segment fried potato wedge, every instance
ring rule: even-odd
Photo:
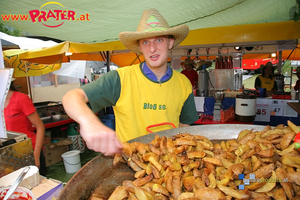
[[[288,182],[283,182],[283,180],[287,178],[287,175],[284,169],[282,168],[277,168],[276,171],[276,175],[279,180],[281,180],[280,183],[286,194],[289,199],[291,199],[294,195],[294,191],[292,187],[292,183]]]
[[[132,153],[132,149],[129,143],[125,142],[123,142],[122,145],[122,153],[128,158],[130,158],[131,157],[133,152]]]
[[[281,159],[283,165],[284,164],[290,166],[295,167],[299,169],[300,167],[300,155],[298,156],[283,155]]]
[[[190,159],[198,158],[202,158],[207,154],[205,152],[199,151],[195,151],[193,152],[187,152],[187,157]]]
[[[263,133],[262,132],[261,138],[265,138],[273,134],[283,134],[283,133],[281,129],[271,129],[273,130],[269,130]]]
[[[172,197],[175,199],[178,199],[180,197],[182,189],[181,191],[181,180],[179,175],[173,175],[172,181],[173,191]]]
[[[162,164],[161,166],[160,164],[155,156],[150,156],[148,159],[150,163],[154,165],[160,172],[162,168]]]
[[[211,188],[205,187],[206,188],[202,188],[195,191],[195,196],[193,196],[197,199],[212,199],[225,200],[225,195],[219,190]]]
[[[174,141],[173,142],[175,146],[187,145],[196,146],[197,144],[195,140],[187,138],[179,138]]]
[[[228,196],[229,196],[239,199],[244,199],[249,198],[249,195],[241,192],[229,187],[218,184],[217,187],[224,193]]]
[[[288,147],[285,149],[281,151],[277,150],[277,154],[281,155],[282,156],[287,154],[294,153],[294,152],[297,153],[295,149],[295,145],[294,144],[290,144],[289,147]]]
[[[283,150],[287,148],[288,148],[288,147],[295,136],[295,133],[293,132],[288,132],[290,133],[286,133],[282,138],[281,143],[280,141],[281,149]]]
[[[121,154],[117,153],[118,154],[115,154],[113,161],[113,166],[117,165],[117,163],[119,163],[123,158]]]
[[[289,181],[292,181],[298,185],[300,185],[300,172],[289,172],[288,174],[287,172],[287,177]]]
[[[277,180],[275,171],[272,171],[272,174],[270,178],[268,179],[264,179],[265,182],[266,180],[266,184],[259,188],[255,190],[255,192],[260,193],[265,193],[271,191],[276,185]]]
[[[248,134],[238,142],[241,144],[245,144],[250,140],[251,140],[255,138],[255,134],[252,133],[252,131],[251,129],[251,133]]]
[[[139,178],[133,181],[134,186],[138,187],[141,186],[142,186],[149,182],[153,179],[153,175],[152,174],[141,178]]]
[[[142,170],[142,168],[140,168],[135,162],[134,163],[132,159],[128,159],[127,163],[133,170],[137,172]]]
[[[217,158],[210,158],[204,157],[206,158],[201,159],[205,162],[211,163],[217,166],[223,166],[223,164],[221,160]]]
[[[140,143],[138,145],[137,143],[136,149],[137,151],[140,155],[144,155],[147,151],[146,150],[146,145],[148,144]]]
[[[271,200],[271,197],[270,197],[265,194],[257,193],[252,191],[248,192],[250,193],[250,199],[261,200]]]
[[[163,194],[168,197],[170,196],[170,195],[167,189],[161,185],[159,184],[153,184],[152,191],[154,191],[154,192]]]
[[[237,141],[239,141],[245,137],[247,135],[251,133],[251,131],[249,130],[243,130],[238,134]]]
[[[188,192],[192,192],[194,187],[195,181],[196,180],[194,176],[190,176],[183,178],[183,184],[186,189]]]
[[[208,177],[209,179],[209,186],[207,187],[211,188],[215,188],[217,184],[215,176],[212,174],[214,173],[210,173]]]
[[[286,196],[285,192],[283,188],[278,188],[280,189],[276,190],[274,197],[274,199],[279,200],[286,200],[287,198],[287,194]]]
[[[257,155],[264,158],[268,158],[273,156],[274,154],[274,149],[272,148],[268,148],[270,149],[260,151],[255,154]]]
[[[181,193],[181,194],[178,199],[179,200],[194,200],[194,193],[192,192],[185,192]]]
[[[143,170],[136,172],[134,176],[136,178],[141,178],[145,176],[146,172],[146,170]]]
[[[294,123],[289,120],[287,121],[288,127],[290,127],[291,130],[296,134],[300,132],[300,128],[294,124]]]
[[[113,192],[109,198],[108,200],[123,200],[123,199],[128,197],[128,195],[129,195],[124,186],[118,186]]]
[[[136,197],[140,200],[154,200],[154,197],[148,192],[144,189],[143,188],[135,187],[134,190],[135,188],[135,193]]]
[[[255,170],[259,169],[259,166],[260,168],[262,164],[261,161],[255,156],[251,156],[251,159],[253,171],[257,171]]]

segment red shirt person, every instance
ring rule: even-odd
[[[194,65],[195,63],[190,59],[186,59],[184,62],[185,69],[180,72],[185,75],[190,81],[193,87],[193,88],[197,89],[198,85],[198,74],[194,69],[195,66]]]
[[[44,137],[45,129],[44,124],[41,120],[30,98],[25,94],[21,93],[17,91],[12,82],[6,98],[4,106],[4,111],[6,127],[7,131],[12,131],[24,133],[30,138],[31,138],[34,152],[35,165],[40,168],[40,174],[45,176],[47,170],[45,164],[44,157],[42,154],[42,149]]]

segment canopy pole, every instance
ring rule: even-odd
[[[136,56],[132,63],[131,62],[130,66],[134,64],[134,62],[138,59],[140,62],[141,64],[141,60],[139,59],[139,55],[137,53]]]
[[[110,52],[108,51],[106,51],[106,56],[107,58],[106,59],[107,63],[106,61],[107,67],[107,72],[111,71],[110,70]]]
[[[278,65],[278,73],[281,74],[282,62],[282,51],[279,51],[279,53],[278,60],[279,58]]]
[[[25,65],[26,77],[27,87],[28,91],[29,95],[28,93],[30,99],[33,101],[32,93],[30,83],[29,76],[27,74],[28,68],[27,61],[25,61]]]

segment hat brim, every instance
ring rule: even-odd
[[[212,64],[212,62],[210,61],[204,61],[206,62],[201,62],[196,65],[199,67],[200,67],[204,65],[211,66]]]
[[[152,37],[163,36],[171,35],[174,36],[174,43],[173,48],[179,45],[187,36],[189,32],[189,27],[186,25],[180,25],[175,27],[169,28],[165,30],[159,30],[144,32],[120,32],[119,37],[124,46],[133,52],[138,54],[142,54],[139,49],[139,47],[138,40]]]
[[[260,68],[262,70],[266,67],[271,67],[275,70],[276,70],[278,66],[274,65],[276,66],[272,65],[274,66],[266,65],[261,65]]]

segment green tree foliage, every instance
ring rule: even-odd
[[[290,20],[294,20],[296,23],[300,18],[300,0],[296,0],[296,5],[291,8],[290,8],[289,12]]]
[[[4,25],[5,24],[0,23],[0,32],[6,33],[6,34],[14,36],[21,36],[21,31],[17,29],[15,29],[12,31],[8,30]]]

